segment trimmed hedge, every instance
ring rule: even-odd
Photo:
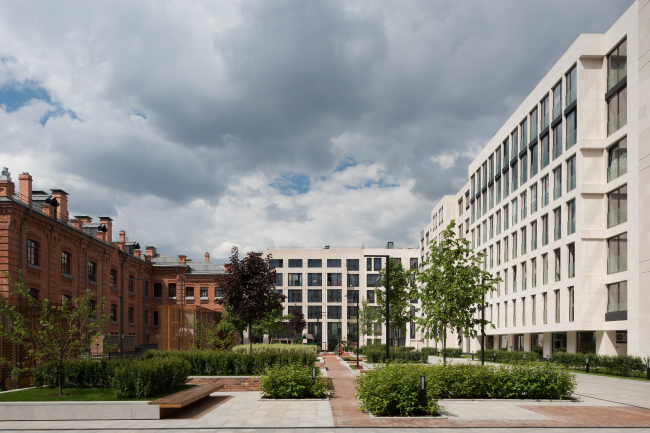
[[[364,411],[380,416],[409,416],[421,414],[434,414],[437,409],[439,399],[459,398],[542,399],[563,399],[570,398],[576,386],[575,376],[564,369],[547,363],[527,364],[508,366],[495,366],[464,363],[460,364],[428,366],[387,364],[369,371],[358,378],[355,383],[358,398],[362,401]],[[420,404],[419,392],[420,376],[425,376],[426,390],[426,407]]]
[[[443,350],[435,347],[429,348],[421,348],[421,352],[426,354],[428,356],[443,356]],[[452,358],[460,358],[462,355],[462,349],[458,348],[446,348],[444,351],[447,357]]]
[[[646,364],[642,358],[634,356],[624,355],[600,355],[593,353],[580,354],[578,353],[554,352],[550,359],[556,364],[569,369],[575,369],[584,370],[587,356],[589,359],[590,371],[607,374],[623,376],[632,376],[641,377],[646,374]]]
[[[319,348],[317,345],[287,344],[252,344],[253,351],[253,355],[272,353],[306,354],[317,356]],[[240,345],[234,347],[232,351],[235,353],[248,355],[250,353],[250,349],[249,345]]]
[[[419,362],[417,363],[427,362],[427,355],[417,351],[395,351],[392,347],[389,351],[389,361],[394,362]],[[372,363],[386,363],[386,351],[384,347],[383,349],[365,350],[364,355],[366,361]]]
[[[506,363],[510,364],[517,363],[522,363],[539,362],[539,356],[537,352],[523,351],[515,351],[493,350],[485,350],[485,360],[492,362],[495,360],[494,354],[496,353],[496,363]],[[475,359],[481,359],[481,350],[478,350],[475,355]]]
[[[190,365],[186,360],[170,358],[168,359],[152,359],[145,361],[122,362],[115,370],[115,376],[113,382],[116,393],[118,399],[137,398],[146,398],[181,388],[187,381],[190,370]]]
[[[315,398],[324,398],[327,394],[327,385],[321,380],[320,373],[320,369],[316,369],[316,381],[312,377],[312,369],[305,366],[293,365],[284,365],[267,368],[260,378],[260,390],[265,397],[276,399]]]
[[[224,351],[195,350],[191,351],[157,351],[149,350],[143,359],[173,358],[187,361],[190,366],[190,375],[228,376],[233,375],[258,375],[264,372],[267,368],[286,365],[313,366],[316,361],[316,355],[305,351],[301,353],[283,352],[271,352],[254,355],[243,354]]]
[[[66,388],[108,388],[112,387],[112,382],[115,375],[115,370],[120,363],[126,361],[110,360],[105,360],[79,359],[68,364],[68,372],[63,385]],[[58,386],[57,377],[54,373],[50,365],[46,364],[37,368],[34,375],[34,384],[38,387],[47,387],[54,388]]]

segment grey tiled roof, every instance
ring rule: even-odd
[[[225,274],[225,270],[223,266],[219,266],[211,262],[199,261],[195,262],[190,260],[187,261],[186,265],[183,265],[178,262],[178,258],[172,257],[165,254],[156,254],[152,259],[152,264],[155,266],[167,267],[172,266],[181,266],[179,267],[187,266],[186,275],[220,275]]]
[[[152,256],[152,261],[151,261],[154,266],[175,266],[179,264],[178,262],[178,258],[174,258],[169,256],[165,254],[156,254],[153,258]]]

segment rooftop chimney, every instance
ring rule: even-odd
[[[14,196],[15,186],[11,179],[10,174],[7,167],[4,167],[0,175],[0,197],[5,197],[9,198],[13,200]]]
[[[180,255],[178,256],[179,258],[179,263],[184,264],[186,263],[187,256],[185,255]]]
[[[113,242],[112,233],[113,223],[112,225],[113,220],[109,217],[104,215],[99,217],[99,221],[105,225],[107,229],[106,236],[105,235],[106,242],[110,243]]]
[[[59,205],[58,213],[57,214],[59,219],[64,220],[62,221],[67,221],[69,216],[68,213],[68,194],[63,190],[59,188],[55,187],[55,188],[49,190],[52,192],[52,196],[58,201]]]
[[[82,231],[83,223],[81,220],[77,219],[76,219],[71,220],[71,221],[73,228],[78,229],[76,230]]]
[[[119,232],[119,241],[123,243],[127,242],[126,241],[126,237],[124,229]]]
[[[210,255],[207,251],[205,254],[205,262],[209,262],[210,260]]]
[[[78,220],[79,220],[83,223],[92,223],[92,219],[90,216],[84,215],[78,215],[73,217]]]
[[[19,196],[20,200],[30,205],[32,204],[32,180],[33,182],[32,176],[25,172],[25,173],[19,175]]]
[[[137,249],[134,249],[134,254],[137,258],[141,258],[141,250]]]
[[[145,250],[146,254],[152,257],[155,257],[156,255],[156,248],[153,246],[145,246]]]

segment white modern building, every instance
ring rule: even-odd
[[[352,341],[357,339],[357,309],[363,299],[376,306],[375,289],[380,283],[379,270],[386,266],[386,255],[399,262],[406,268],[418,267],[418,250],[414,248],[394,248],[393,242],[388,242],[385,248],[331,248],[327,247],[320,249],[266,249],[263,255],[271,254],[271,266],[276,269],[277,277],[275,284],[277,290],[286,297],[285,306],[285,314],[291,313],[294,308],[299,308],[303,313],[308,324],[307,332],[326,348],[332,350],[336,340]],[[411,327],[407,335],[397,335],[401,345],[422,345],[421,333],[413,333]],[[385,324],[376,324],[375,338],[370,335],[363,337],[361,344],[369,344],[371,339],[386,341]]]
[[[637,2],[604,34],[582,34],[556,63],[468,167],[468,183],[454,195],[445,196],[432,212],[432,217],[420,237],[420,261],[426,255],[428,242],[436,238],[452,218],[456,221],[458,236],[466,236],[474,248],[487,254],[486,269],[503,280],[495,293],[490,294],[486,318],[496,326],[487,330],[486,347],[513,350],[536,350],[546,356],[557,350],[572,352],[596,351],[602,353],[650,356],[650,3],[646,0]],[[472,351],[480,348],[480,341],[463,341],[463,350]]]

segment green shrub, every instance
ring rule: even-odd
[[[580,354],[578,353],[554,352],[551,359],[554,363],[565,368],[585,370],[586,358],[589,357],[590,371],[613,375],[626,376],[635,376],[640,377],[646,374],[646,366],[644,360],[639,357],[627,355],[600,355],[593,353]]]
[[[362,401],[364,411],[381,416],[409,416],[422,413],[433,414],[437,407],[437,400],[453,398],[560,399],[570,398],[577,384],[574,375],[564,369],[545,363],[513,365],[508,367],[461,363],[444,366],[404,365],[389,364],[380,366],[360,376],[356,381],[357,397]],[[426,406],[421,405],[419,395],[420,376],[425,376],[426,390]]]
[[[148,351],[144,359],[171,358],[186,360],[190,365],[190,375],[211,375],[218,376],[241,375],[259,375],[270,367],[289,365],[312,366],[316,360],[316,355],[305,351],[301,352],[271,352],[254,355],[243,354],[224,351],[192,350],[194,351]]]
[[[428,347],[426,348],[422,348],[420,352],[428,356],[437,356],[439,352],[437,348],[433,347]]]
[[[66,388],[110,388],[115,374],[115,370],[121,361],[115,360],[104,360],[80,359],[75,361],[68,363],[68,371],[63,386]],[[34,376],[34,385],[38,387],[47,387],[54,388],[58,386],[57,377],[54,373],[52,367],[48,364],[37,367]]]
[[[536,352],[522,351],[514,351],[492,350],[485,350],[485,361],[494,361],[495,359],[494,355],[496,354],[496,363],[506,363],[508,364],[537,362],[539,360],[539,356]],[[481,359],[481,352],[479,349],[476,353],[475,359]]]
[[[446,353],[447,358],[448,357],[455,358],[460,358],[462,355],[462,349],[458,348],[446,348],[446,349],[439,351],[439,356],[443,356],[443,352]]]
[[[277,399],[302,398],[324,398],[327,393],[327,382],[322,380],[320,376],[320,370],[316,368],[316,381],[312,377],[312,369],[307,367],[293,364],[271,367],[266,369],[260,378],[260,390],[265,397]]]
[[[316,356],[319,353],[317,345],[287,344],[252,344],[253,351],[253,355],[272,353],[308,354]],[[240,345],[233,348],[233,353],[244,354],[250,354],[250,349],[249,345]]]
[[[138,361],[122,362],[115,370],[115,376],[113,380],[113,384],[118,399],[135,398],[148,398],[166,392],[181,388],[186,383],[190,370],[190,365],[186,360],[170,358],[168,359],[151,359],[144,361]]]
[[[417,351],[395,351],[392,347],[389,350],[389,361],[398,362],[427,362],[427,355]],[[372,363],[382,363],[386,362],[386,352],[385,345],[383,349],[374,348],[365,350],[364,355],[366,361]]]

